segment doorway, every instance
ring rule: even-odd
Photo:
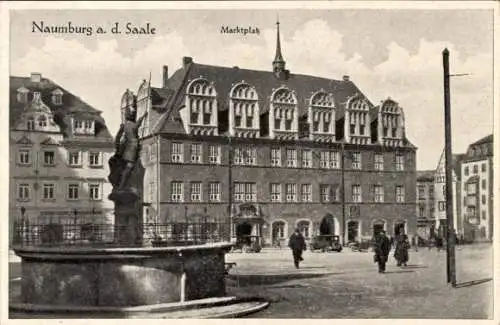
[[[335,228],[334,219],[332,215],[328,214],[323,217],[323,218],[320,224],[319,229],[319,234],[322,235],[334,235],[335,233]]]
[[[405,223],[403,222],[399,222],[394,225],[394,236],[396,237],[400,235],[405,234]]]
[[[250,234],[251,236],[252,230],[252,225],[246,222],[237,225],[236,229],[236,233],[237,241],[244,244],[250,245],[251,241]]]
[[[359,226],[359,222],[357,221],[349,221],[347,224],[347,238],[348,242],[357,242],[358,238]]]
[[[384,224],[382,223],[378,223],[373,225],[373,235],[374,237],[378,235],[383,231],[384,231]]]

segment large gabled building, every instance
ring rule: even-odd
[[[9,216],[12,231],[13,222],[22,220],[29,223],[66,222],[102,222],[112,219],[112,204],[106,199],[111,190],[107,177],[109,172],[107,162],[114,149],[113,140],[99,111],[92,107],[63,87],[38,73],[32,73],[30,77],[10,76],[10,128],[9,132],[10,152]]]
[[[460,197],[461,213],[461,222],[464,238],[469,241],[477,241],[492,240],[494,231],[493,224],[494,217],[493,202],[494,193],[493,180],[493,135],[489,135],[469,145],[466,153],[463,158],[461,165],[461,175],[460,186],[462,190]]]
[[[416,229],[416,179],[415,160],[416,148],[406,139],[403,109],[390,97],[375,106],[346,75],[339,80],[292,73],[286,69],[280,45],[278,28],[277,48],[271,71],[264,71],[199,64],[189,57],[183,58],[181,67],[172,76],[168,76],[168,67],[163,68],[163,87],[152,87],[144,80],[135,95],[128,89],[122,97],[122,110],[137,109],[137,117],[148,111],[148,116],[140,132],[143,146],[142,161],[145,168],[144,187],[145,218],[161,222],[165,220],[184,220],[191,215],[202,213],[226,218],[231,216],[234,237],[249,235],[262,236],[265,244],[287,239],[295,227],[299,227],[308,239],[315,233],[345,235],[345,241],[358,241],[371,238],[376,230],[385,229],[392,235],[401,232],[413,233]]]

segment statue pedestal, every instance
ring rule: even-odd
[[[138,205],[139,196],[137,191],[133,188],[127,188],[129,189],[115,190],[109,195],[109,199],[115,203],[114,239],[115,243],[126,246],[131,246],[140,245],[142,240],[142,233],[140,215],[141,217],[140,208]]]

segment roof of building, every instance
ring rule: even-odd
[[[487,158],[493,156],[493,150],[494,152],[493,143],[493,134],[484,137],[473,143],[468,146],[467,154],[464,156],[463,161],[473,161],[482,160]]]
[[[435,170],[424,170],[420,171],[417,171],[417,181],[433,181],[435,176]]]
[[[491,135],[486,136],[475,142],[471,144],[471,146],[476,145],[478,145],[486,143],[493,143],[493,134],[489,134]]]
[[[16,101],[17,95],[17,90],[23,86],[32,92],[40,92],[42,101],[50,110],[53,114],[55,123],[59,126],[65,138],[77,138],[72,135],[71,128],[71,117],[76,117],[84,119],[91,119],[95,121],[95,138],[104,141],[111,141],[112,137],[99,110],[96,109],[85,102],[81,99],[48,78],[41,77],[40,82],[35,82],[29,77],[24,77],[10,76],[10,127],[13,128],[18,124],[21,116],[27,105],[31,105],[31,98],[28,96],[28,103],[24,103]],[[62,105],[54,105],[52,101],[52,92],[58,89],[62,91]]]
[[[219,98],[219,110],[223,111],[228,110],[229,100],[220,100],[228,98],[231,88],[237,83],[243,81],[255,87],[258,96],[258,102],[261,114],[266,113],[269,108],[267,102],[272,92],[283,85],[296,92],[298,102],[299,116],[306,115],[308,105],[307,101],[315,92],[322,90],[333,93],[337,119],[343,117],[345,104],[350,97],[359,94],[373,107],[370,102],[352,81],[336,80],[306,75],[290,73],[288,79],[279,79],[270,71],[264,71],[199,64],[191,62],[176,71],[167,82],[167,88],[175,91],[167,106],[167,115],[177,116],[179,110],[184,104],[185,100],[186,88],[190,81],[202,77],[213,83]],[[164,123],[160,122],[154,132],[163,131]],[[162,119],[166,118],[165,114]]]
[[[467,155],[463,154],[453,154],[452,157],[452,167],[454,171],[457,178],[460,179],[461,179],[461,163],[465,157]]]

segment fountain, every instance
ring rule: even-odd
[[[104,244],[68,245],[61,241],[51,245],[18,243],[11,247],[21,259],[22,274],[20,295],[11,301],[9,306],[11,318],[156,318],[187,318],[234,317],[257,311],[267,307],[267,302],[257,298],[240,299],[226,296],[225,279],[225,255],[231,249],[231,243],[222,240],[213,243],[203,242],[187,245],[166,246],[154,247],[144,245],[139,190],[143,171],[138,154],[137,128],[143,117],[136,122],[132,113],[123,125],[117,136],[117,152],[110,160],[110,183],[114,186],[109,198],[115,204],[115,222],[113,226],[114,242]]]

